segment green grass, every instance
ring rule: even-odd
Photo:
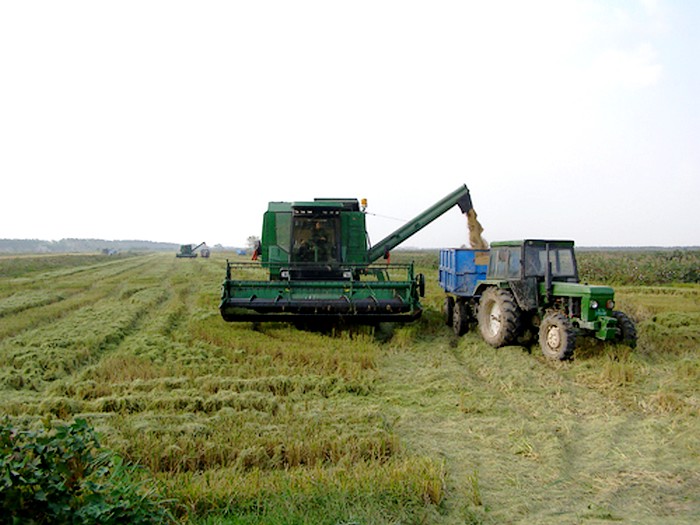
[[[51,270],[58,269],[64,272],[72,267],[81,270],[94,264],[114,263],[115,259],[120,260],[134,255],[128,254],[122,255],[110,256],[99,254],[53,254],[51,255],[4,255],[0,256],[0,277],[7,278],[27,277],[36,274],[43,274]]]
[[[637,323],[640,336],[638,349],[585,341],[571,363],[545,361],[537,347],[490,348],[474,332],[457,339],[441,320],[442,297],[431,256],[421,254],[419,270],[428,275],[424,318],[409,325],[321,334],[275,323],[225,324],[217,312],[219,289],[225,270],[224,255],[214,253],[210,259],[180,260],[170,253],[115,259],[49,259],[4,265],[16,269],[0,278],[0,409],[17,422],[32,423],[48,416],[59,419],[86,418],[99,432],[102,444],[144,468],[177,503],[174,510],[182,522],[234,524],[284,523],[359,524],[431,523],[442,524],[661,522],[692,523],[700,521],[700,459],[697,386],[700,382],[700,284],[627,285],[618,289],[617,302]]]

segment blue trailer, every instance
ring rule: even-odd
[[[444,307],[446,324],[453,327],[455,334],[460,336],[468,331],[470,322],[476,320],[476,310],[479,299],[477,292],[478,283],[486,279],[490,250],[486,250],[459,248],[440,249],[439,260],[439,284],[446,293]]]

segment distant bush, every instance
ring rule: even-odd
[[[0,239],[0,253],[19,254],[28,254],[32,253],[45,254],[71,254],[91,252],[96,253],[104,252],[102,250],[123,252],[126,251],[135,251],[140,252],[149,251],[167,251],[175,253],[180,246],[172,243],[137,240],[116,240],[88,239],[65,238],[57,241],[30,239]]]
[[[0,276],[11,278],[22,277],[38,273],[82,267],[113,261],[115,259],[121,259],[134,256],[131,254],[121,254],[113,256],[98,254],[92,254],[82,253],[80,254],[57,254],[35,255],[26,255],[14,257],[4,257],[0,258]]]
[[[416,268],[437,270],[439,267],[439,250],[435,249],[431,249],[419,250],[416,249],[412,250],[396,250],[391,252],[390,257],[390,263],[405,264],[414,263]],[[381,259],[377,262],[380,263],[386,262],[385,260]]]
[[[581,280],[593,283],[604,283],[622,285],[660,285],[676,283],[700,283],[700,250],[684,250],[662,251],[653,250],[645,251],[610,250],[592,251],[577,251],[577,258]]]
[[[60,425],[53,429],[48,421],[41,430],[17,429],[6,418],[0,422],[0,524],[114,524],[119,523],[142,524],[169,523],[174,522],[165,502],[157,492],[138,479],[136,467],[126,465],[120,457],[101,448],[93,431],[84,420],[79,419],[69,425]]]

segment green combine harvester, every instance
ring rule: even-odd
[[[198,256],[197,249],[198,249],[207,243],[203,242],[195,246],[196,245],[191,244],[181,245],[180,250],[176,255],[177,258],[195,258]],[[207,247],[202,250],[202,257],[209,257],[209,251]]]
[[[389,264],[388,253],[394,248],[456,205],[465,214],[473,207],[467,186],[463,185],[373,246],[369,244],[366,228],[366,202],[355,199],[317,199],[307,202],[270,202],[264,215],[261,240],[255,251],[256,262],[227,262],[226,277],[222,287],[221,314],[225,321],[234,322],[238,321],[339,322],[369,324],[388,321],[407,322],[421,317],[422,309],[419,298],[424,295],[425,279],[422,274],[414,274],[413,264]]]

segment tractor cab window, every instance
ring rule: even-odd
[[[521,260],[519,247],[500,247],[496,249],[492,249],[489,266],[490,270],[490,277],[500,279],[519,279],[521,274]]]
[[[321,217],[317,216],[298,215],[293,218],[292,233],[292,261],[314,263],[337,262],[338,245],[339,216],[335,215]]]
[[[553,278],[569,280],[577,280],[577,271],[573,247],[569,246],[549,246],[549,261],[551,264]],[[547,250],[545,245],[530,245],[525,247],[525,275],[529,276],[544,277],[547,266]]]

